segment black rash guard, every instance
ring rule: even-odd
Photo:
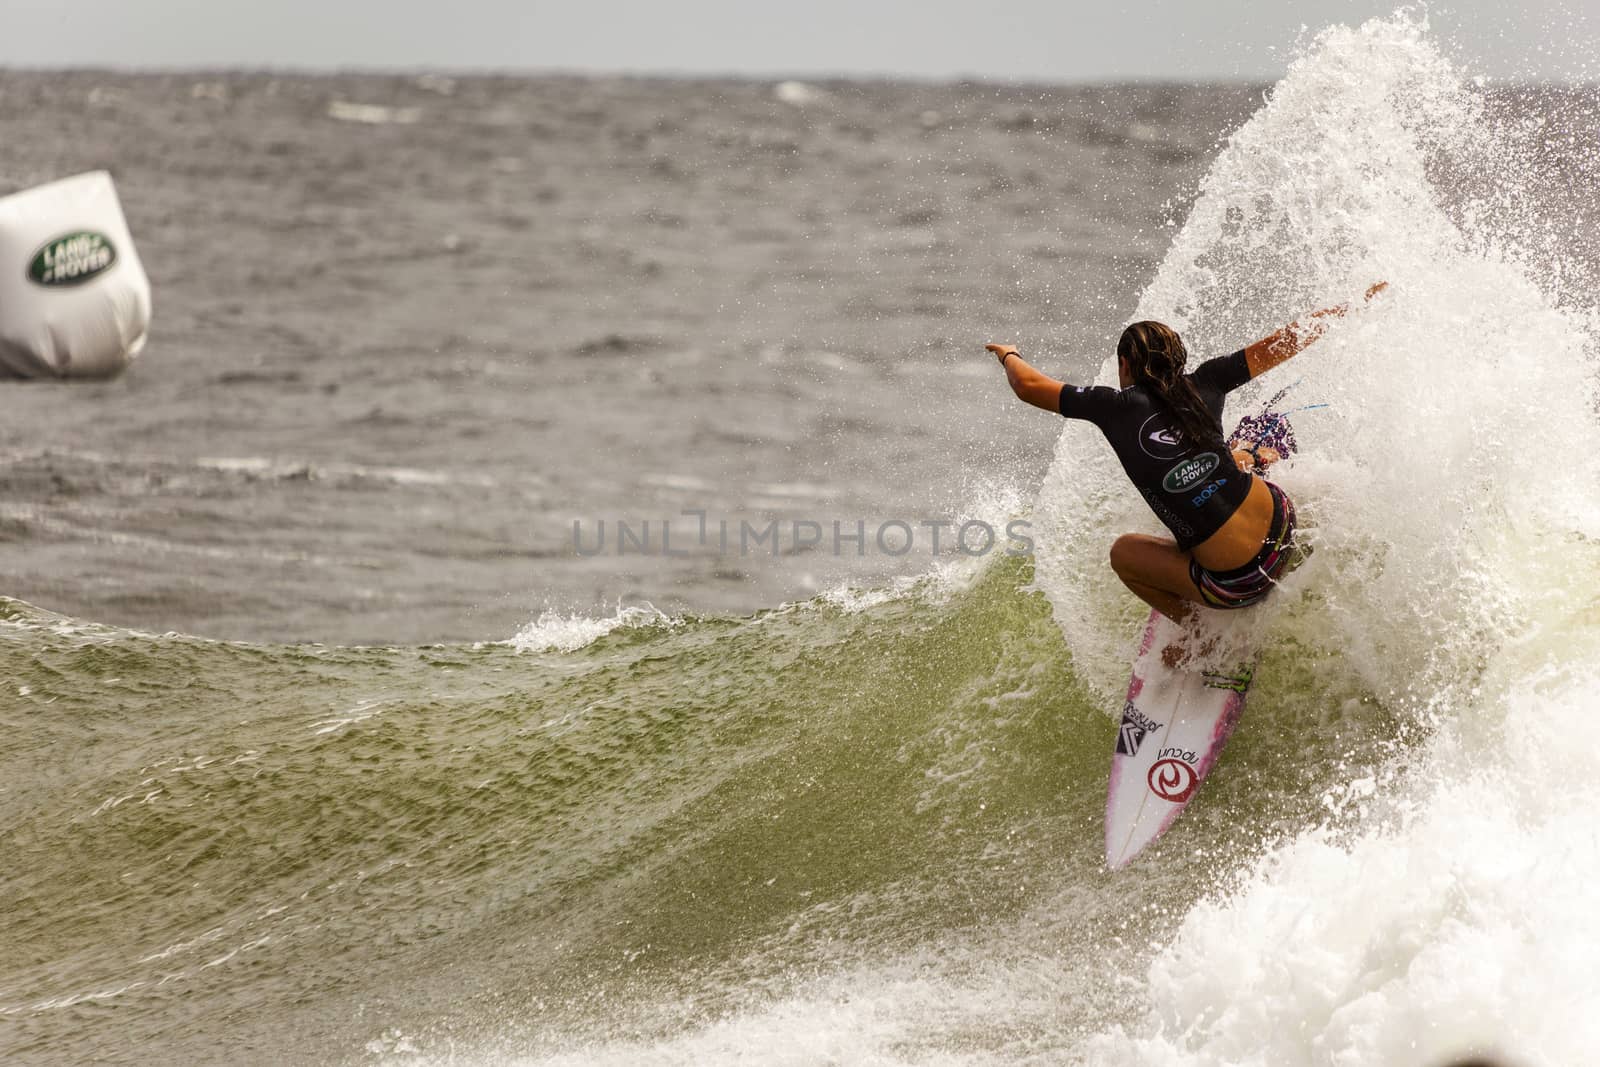
[[[1064,417],[1088,420],[1100,428],[1136,487],[1185,552],[1206,540],[1226,523],[1248,495],[1252,476],[1240,470],[1229,451],[1185,442],[1182,432],[1141,385],[1119,390],[1106,387],[1077,387],[1066,384],[1059,395],[1059,411]],[[1244,350],[1202,363],[1189,377],[1216,423],[1219,438],[1225,394],[1251,379]]]

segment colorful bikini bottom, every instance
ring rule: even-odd
[[[1251,606],[1265,597],[1277,583],[1295,553],[1294,541],[1295,515],[1293,504],[1282,490],[1271,482],[1265,482],[1273,498],[1273,514],[1268,534],[1258,555],[1248,563],[1238,568],[1226,571],[1210,571],[1191,560],[1190,575],[1208,606],[1220,609],[1236,609]]]

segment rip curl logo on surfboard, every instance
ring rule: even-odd
[[[1147,779],[1150,790],[1162,799],[1175,803],[1182,803],[1192,795],[1198,786],[1200,778],[1194,767],[1180,759],[1166,758],[1158,761],[1150,769]]]

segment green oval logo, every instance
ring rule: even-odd
[[[109,269],[116,263],[117,255],[115,247],[105,235],[90,231],[78,231],[61,236],[48,242],[34,255],[28,269],[28,279],[43,287],[67,287],[83,284]]]
[[[1181,493],[1199,483],[1209,476],[1221,463],[1219,456],[1213,452],[1207,452],[1188,459],[1170,469],[1163,479],[1163,486],[1169,493]]]

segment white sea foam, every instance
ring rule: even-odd
[[[414,468],[338,463],[315,463],[290,459],[246,456],[242,457],[200,457],[193,462],[196,467],[226,473],[278,480],[364,479],[408,486],[468,486],[490,488],[497,484],[490,476],[472,472],[430,470]]]
[[[547,611],[525,626],[508,643],[521,652],[573,651],[586,646],[620,628],[654,625],[670,625],[675,620],[651,606],[632,605],[618,608],[609,618],[598,618]]]
[[[319,720],[308,724],[306,728],[319,735],[336,732],[348,726],[382,715],[385,707],[392,702],[374,699],[361,701],[331,718]]]
[[[420,121],[423,112],[418,107],[393,107],[361,104],[339,100],[331,100],[327,108],[328,117],[341,121],[371,125],[401,124],[406,125]]]
[[[798,107],[817,102],[827,95],[823,91],[802,82],[790,80],[777,83],[773,89],[773,95],[778,101]]]
[[[1500,1051],[1522,1065],[1585,1062],[1600,1033],[1593,952],[1600,930],[1587,890],[1600,876],[1600,836],[1592,822],[1600,744],[1586,741],[1600,661],[1592,592],[1600,578],[1594,456],[1600,452],[1594,409],[1596,336],[1592,312],[1543,284],[1564,271],[1526,258],[1539,230],[1513,131],[1503,131],[1415,21],[1399,17],[1325,32],[1219,157],[1137,314],[1177,325],[1198,355],[1230,351],[1313,307],[1357,297],[1370,281],[1389,280],[1390,292],[1337,326],[1294,362],[1299,397],[1333,406],[1298,426],[1304,453],[1277,478],[1296,498],[1316,553],[1254,621],[1267,642],[1289,640],[1434,734],[1389,775],[1329,801],[1359,813],[1356,830],[1311,829],[1270,852],[1234,889],[1193,908],[1140,985],[1146,1019],[1090,1041],[1089,1062],[1200,1065],[1435,1063],[1459,1053]],[[1103,562],[1107,526],[1149,530],[1154,525],[1108,463],[1085,471],[1081,458],[1103,448],[1090,428],[1068,425],[1040,505],[1053,530],[1040,574],[1081,670],[1108,693],[1124,680],[1128,605]],[[1282,370],[1242,397],[1235,414],[1290,380]],[[1438,182],[1452,174],[1490,191],[1477,203]]]
[[[482,1047],[447,1058],[438,1056],[424,1042],[401,1057],[379,1037],[367,1048],[391,1064],[464,1062],[509,1067],[686,1067],[690,1065],[757,1063],[777,1067],[818,1067],[840,1063],[865,1067],[953,1067],[957,1065],[1070,1062],[1060,1036],[1034,1033],[999,1051],[973,1049],[960,1040],[945,1042],[941,1035],[995,1030],[998,1020],[1044,1022],[1059,1016],[1060,975],[1013,962],[977,963],[973,972],[960,979],[950,977],[951,958],[933,952],[909,955],[881,965],[862,964],[805,984],[795,992],[730,1012],[704,1026],[687,1029],[661,1040],[623,1037],[533,1054],[519,1050],[514,1039],[499,1047]],[[663,1004],[662,1015],[694,1016],[695,1004]]]
[[[1592,660],[1516,678],[1491,701],[1505,713],[1492,740],[1453,725],[1430,746],[1418,772],[1367,819],[1369,827],[1350,840],[1320,831],[1305,834],[1269,855],[1235,892],[1196,907],[1150,969],[1145,998],[1152,1007],[1143,1027],[1101,1035],[1090,1048],[1106,1062],[1281,1067],[1321,1064],[1439,1063],[1468,1052],[1502,1052],[1517,1064],[1585,1063],[1600,1034],[1593,955],[1600,928],[1590,889],[1600,872],[1600,836],[1591,813],[1600,796],[1594,769],[1600,753],[1588,727],[1599,673]]]
[[[1543,589],[1516,588],[1507,578],[1530,544],[1596,533],[1596,465],[1577,460],[1600,453],[1593,412],[1595,339],[1587,317],[1542,292],[1507,241],[1520,221],[1503,209],[1488,230],[1433,182],[1434,174],[1471,174],[1475,183],[1497,183],[1496,200],[1515,205],[1522,164],[1418,24],[1398,18],[1325,33],[1221,153],[1136,315],[1173,323],[1199,358],[1232,350],[1315,308],[1355,298],[1373,281],[1388,280],[1391,290],[1336,325],[1295,361],[1235,395],[1230,420],[1297,378],[1296,401],[1332,405],[1296,423],[1304,453],[1274,475],[1296,500],[1314,556],[1252,620],[1272,634],[1286,632],[1354,672],[1369,690],[1414,711],[1454,696],[1504,632],[1514,632]],[[1037,507],[1042,527],[1040,585],[1052,597],[1079,671],[1109,695],[1124,683],[1132,618],[1140,612],[1105,564],[1111,531],[1159,529],[1090,425],[1068,422]]]

